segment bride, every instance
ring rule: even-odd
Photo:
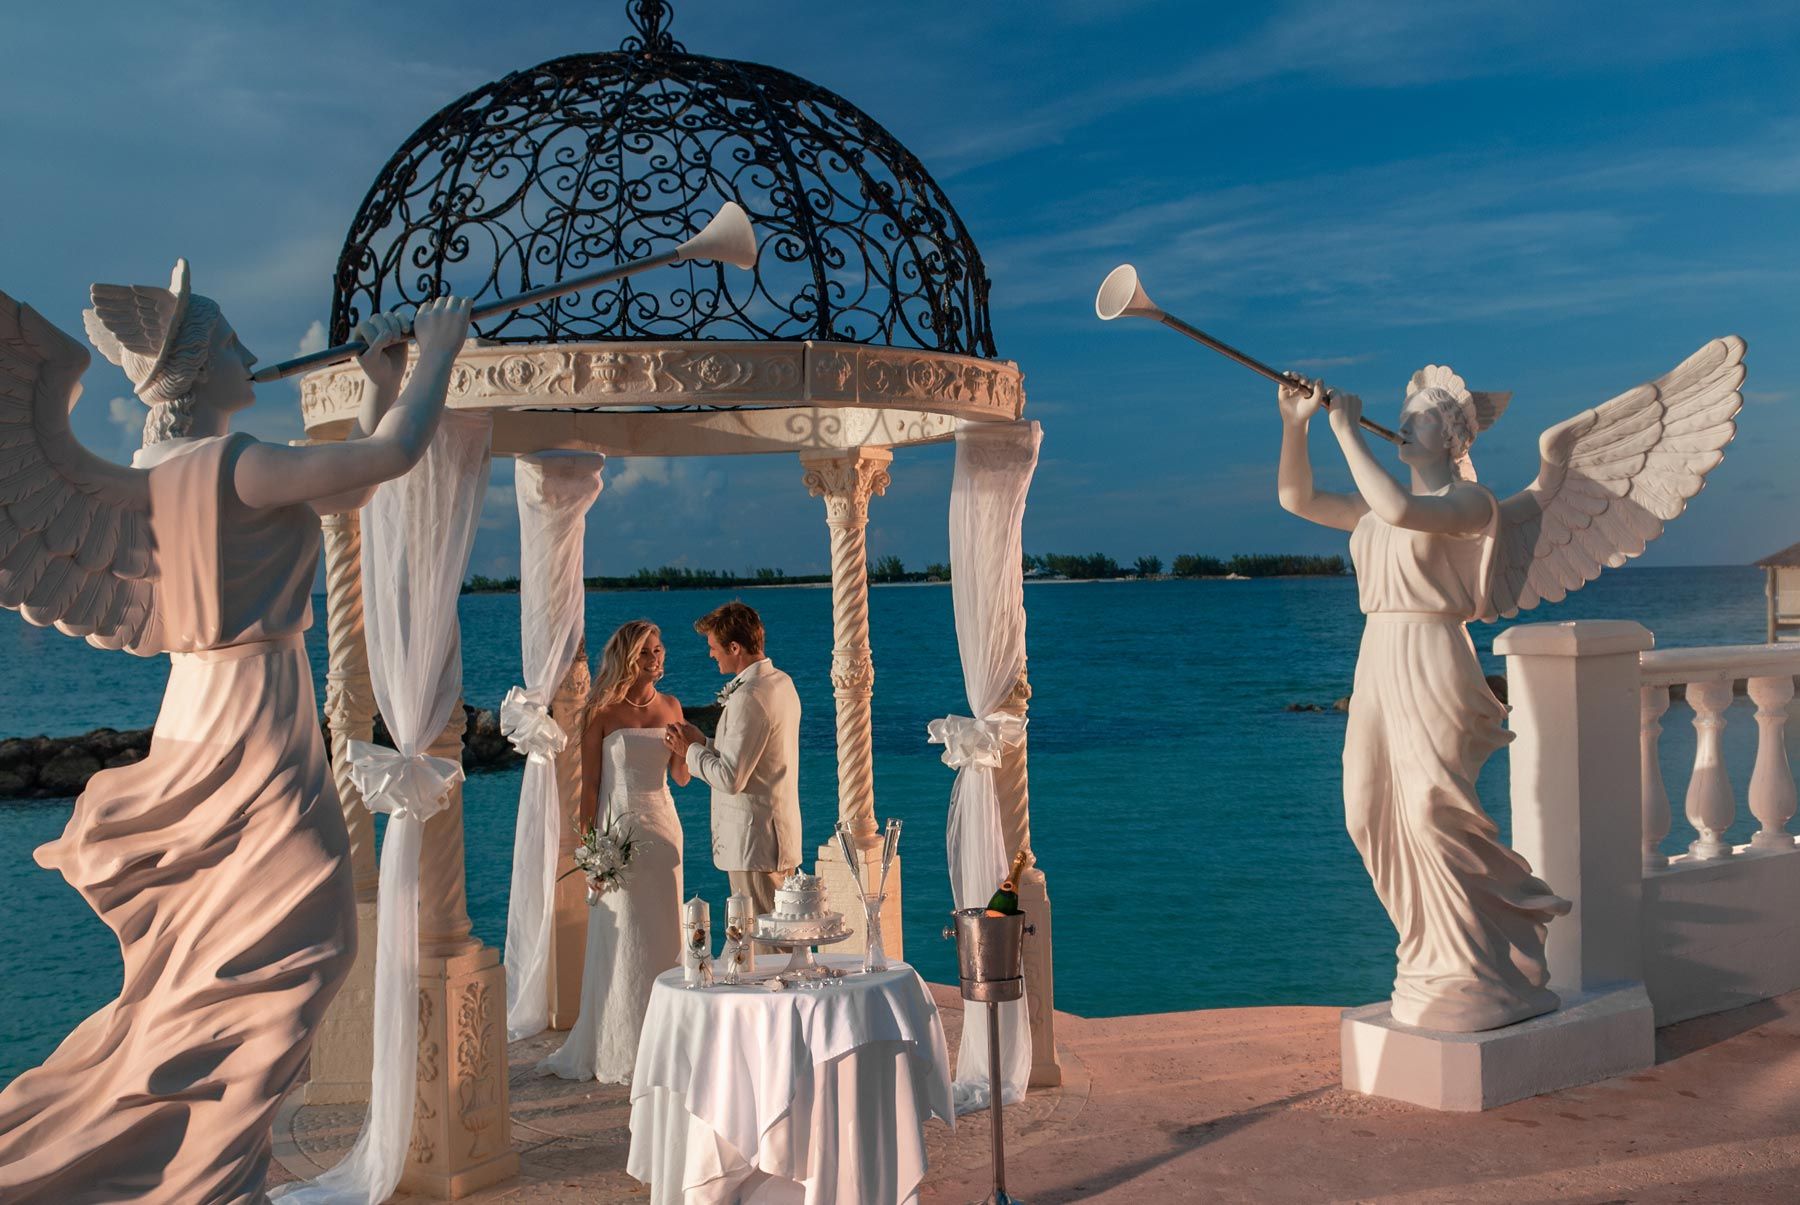
[[[595,823],[603,800],[602,825],[621,819],[634,837],[634,852],[622,886],[607,890],[590,912],[579,1015],[562,1047],[540,1065],[540,1070],[566,1079],[624,1083],[631,1079],[640,1031],[655,976],[679,963],[683,836],[667,781],[669,773],[683,786],[691,777],[684,761],[671,755],[661,740],[665,725],[683,720],[678,700],[655,689],[664,672],[665,650],[657,627],[644,619],[623,624],[607,641],[584,725],[579,819],[584,830]]]

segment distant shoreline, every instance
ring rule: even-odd
[[[1151,582],[1209,581],[1215,582],[1354,578],[1350,573],[1278,574],[1255,577],[1236,575],[1175,576],[1171,575],[1079,578],[1059,577],[1026,577],[1023,585],[1109,584]],[[650,593],[719,590],[753,590],[787,588],[830,589],[830,580],[791,579],[786,581],[721,584],[622,586],[584,586],[585,593]],[[925,581],[869,582],[870,588],[939,587],[953,584],[947,579]],[[460,592],[465,595],[517,595],[519,587],[465,587]]]

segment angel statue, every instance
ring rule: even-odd
[[[305,1062],[315,1029],[354,959],[355,930],[347,835],[327,766],[303,641],[321,538],[319,513],[361,507],[379,483],[406,473],[424,454],[439,422],[453,360],[466,334],[470,303],[445,297],[417,312],[418,364],[402,390],[404,325],[390,314],[360,324],[371,388],[353,441],[309,448],[272,445],[229,430],[230,415],[251,405],[253,360],[213,301],[190,292],[188,265],[178,260],[170,287],[93,285],[85,324],[93,344],[126,372],[149,412],[142,449],[128,468],[97,458],[74,439],[68,422],[89,353],[32,309],[0,292],[0,604],[101,647],[171,657],[168,685],[147,758],[92,777],[62,837],[36,850],[38,863],[61,873],[117,935],[124,963],[121,995],[78,1026],[45,1061],[0,1092],[0,1198],[12,1203],[117,1200],[182,1203],[261,1200],[275,1110]]]
[[[1489,755],[1512,739],[1503,726],[1506,711],[1486,683],[1465,625],[1553,602],[1642,551],[1698,492],[1734,434],[1745,344],[1731,336],[1711,342],[1668,374],[1550,428],[1540,439],[1541,467],[1532,485],[1503,502],[1476,481],[1469,447],[1503,412],[1511,394],[1472,393],[1450,368],[1432,365],[1412,376],[1401,411],[1399,458],[1412,470],[1408,489],[1376,461],[1360,431],[1361,399],[1303,383],[1277,391],[1284,430],[1278,480],[1282,508],[1313,522],[1349,532],[1361,609],[1367,617],[1351,697],[1343,761],[1347,827],[1399,936],[1392,1019],[1428,1029],[1468,1033],[1500,1027],[1557,1009],[1544,956],[1547,924],[1570,909],[1500,837],[1476,798],[1476,780]],[[1354,482],[1354,493],[1316,491],[1307,445],[1308,422],[1324,406]]]

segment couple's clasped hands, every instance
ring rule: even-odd
[[[663,738],[664,744],[675,755],[685,759],[688,750],[691,745],[704,743],[704,735],[699,728],[690,722],[685,722],[666,724]]]

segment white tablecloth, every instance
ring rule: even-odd
[[[826,988],[771,991],[764,985],[685,990],[679,968],[657,977],[648,1007],[632,1081],[631,1143],[626,1170],[648,1184],[657,1204],[734,1202],[869,1205],[914,1200],[926,1167],[922,1128],[931,1115],[953,1125],[948,1056],[940,1018],[922,981],[911,967],[899,962],[884,973],[847,977]],[[820,961],[854,970],[857,959],[839,958]],[[763,970],[781,966],[786,956],[759,960]]]

